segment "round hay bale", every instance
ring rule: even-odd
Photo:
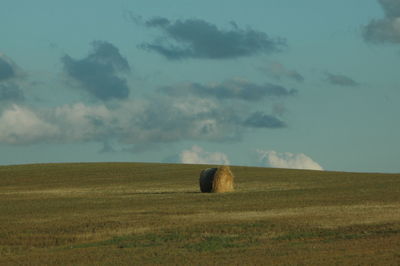
[[[234,177],[229,167],[230,166],[220,166],[214,175],[212,188],[212,192],[218,193],[235,191],[234,190]]]
[[[199,180],[200,188],[201,192],[212,192],[216,193],[229,192],[234,191],[234,177],[229,167],[230,166],[222,166],[218,168],[208,168],[201,171]]]
[[[201,171],[199,180],[200,188],[201,192],[205,193],[206,192],[212,192],[212,190],[214,175],[217,170],[217,168],[208,168]]]

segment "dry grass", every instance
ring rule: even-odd
[[[235,175],[236,188],[234,193],[202,193],[198,191],[197,177],[204,165],[183,165],[112,163],[98,164],[63,164],[6,166],[0,167],[0,265],[94,265],[136,264],[140,265],[169,264],[265,264],[296,264],[317,265],[336,264],[399,265],[400,259],[400,175],[386,174],[347,173],[237,167],[231,167]]]
[[[400,204],[393,204],[371,205],[364,205],[325,206],[295,208],[287,208],[258,211],[213,212],[205,212],[193,214],[175,216],[174,219],[182,219],[188,222],[194,223],[213,222],[248,221],[260,221],[268,219],[283,219],[298,220],[299,223],[306,223],[313,226],[323,228],[336,228],[346,226],[361,225],[370,224],[389,223],[400,221]]]

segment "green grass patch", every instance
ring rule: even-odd
[[[177,232],[168,233],[158,234],[152,233],[136,235],[130,235],[114,237],[110,239],[102,241],[85,243],[74,245],[68,248],[88,248],[105,246],[121,248],[151,247],[160,246],[165,244],[169,242],[179,242],[185,240],[185,237],[181,233]]]
[[[196,243],[185,245],[184,247],[190,250],[193,250],[199,252],[211,252],[223,249],[232,248],[241,248],[245,247],[249,245],[247,242],[243,242],[241,238],[240,237],[232,236],[208,236],[210,237],[205,237],[200,241]]]
[[[329,242],[337,240],[346,240],[359,239],[371,237],[381,236],[400,235],[400,229],[398,224],[385,224],[383,225],[355,226],[353,226],[335,229],[312,229],[312,227],[310,231],[292,231],[288,233],[283,234],[277,237],[273,238],[273,240],[285,241],[304,240],[304,241],[311,240],[318,240],[326,242]]]

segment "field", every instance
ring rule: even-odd
[[[349,173],[239,167],[232,167],[236,183],[236,192],[220,194],[199,193],[198,177],[201,170],[208,166],[198,165],[150,164],[138,163],[84,163],[80,164],[43,164],[0,167],[0,265],[51,265],[182,264],[211,265],[216,264],[341,265],[345,264],[360,265],[400,265],[400,174]]]

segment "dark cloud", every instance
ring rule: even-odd
[[[13,66],[9,61],[4,58],[0,56],[0,82],[6,80],[7,80],[16,76],[16,73]]]
[[[266,33],[247,28],[241,30],[235,23],[231,23],[233,29],[227,30],[223,30],[212,24],[203,20],[197,19],[192,19],[171,21],[165,18],[157,17],[144,22],[144,25],[151,28],[158,28],[167,36],[151,43],[146,43],[141,45],[142,48],[160,53],[168,59],[175,60],[186,58],[197,58],[220,59],[235,58],[245,56],[250,56],[262,53],[271,53],[281,51],[286,45],[286,41],[282,39],[269,37]]]
[[[275,116],[268,115],[258,111],[253,113],[245,120],[243,124],[248,127],[263,128],[281,128],[286,127],[286,124]]]
[[[24,100],[24,95],[21,89],[16,84],[10,83],[0,83],[0,101],[8,101],[15,102]]]
[[[378,0],[384,11],[386,16],[389,18],[393,18],[400,17],[400,1],[396,0]]]
[[[193,83],[176,86],[165,87],[160,89],[160,91],[168,95],[176,97],[178,96],[193,95],[204,97],[214,97],[221,100],[225,100],[234,99],[246,101],[259,101],[266,97],[281,96],[288,96],[296,94],[298,90],[290,89],[290,90],[278,85],[268,83],[261,85],[241,80],[229,80],[218,84],[210,85],[204,85],[197,83]]]
[[[21,77],[17,73],[17,67],[15,63],[9,58],[4,55],[0,54],[0,102],[16,102],[24,100],[24,94],[19,85],[18,86],[18,81]]]
[[[286,78],[294,80],[298,82],[302,82],[304,81],[304,77],[298,72],[294,70],[287,69],[285,66],[280,63],[276,62],[274,62],[266,66],[261,67],[257,68],[262,72],[275,79],[280,80],[284,78]]]
[[[384,10],[385,16],[383,19],[375,19],[371,20],[369,24],[364,27],[363,32],[363,36],[365,40],[370,42],[377,43],[386,43],[384,42],[393,43],[400,43],[400,0],[378,0],[379,3]]]
[[[93,96],[101,100],[122,99],[129,97],[129,89],[126,80],[118,75],[119,74],[131,70],[127,60],[121,55],[118,49],[110,43],[101,41],[96,41],[92,43],[93,47],[93,52],[83,59],[77,60],[72,58],[68,55],[64,56],[62,59],[65,71],[70,77],[79,82],[84,90]]]
[[[343,86],[352,86],[352,87],[360,85],[358,83],[349,77],[343,75],[337,74],[325,73],[327,78],[327,81],[332,84],[334,85]]]

